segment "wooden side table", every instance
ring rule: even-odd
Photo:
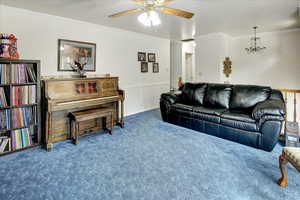
[[[78,144],[79,142],[79,123],[85,121],[89,120],[102,118],[102,121],[103,129],[108,131],[110,135],[111,133],[112,135],[113,121],[113,110],[109,108],[100,108],[98,109],[94,109],[83,111],[76,112],[72,112],[70,113],[71,123],[71,137],[73,141],[74,144]],[[110,119],[110,129],[107,128],[107,119]]]

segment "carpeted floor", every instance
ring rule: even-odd
[[[270,153],[259,150],[162,122],[159,111],[155,110],[131,116],[126,118],[126,129],[115,128],[113,136],[107,135],[101,135],[81,140],[79,145],[75,146],[69,141],[57,142],[52,153],[38,148],[7,156],[0,157],[0,200],[37,200],[74,200],[78,199],[87,200],[93,199],[102,200],[195,200],[201,199],[212,200],[224,199],[233,200],[246,200],[251,199],[255,200],[282,199],[292,200],[300,198],[300,175],[290,166],[288,170],[289,176],[289,186],[283,190],[276,184],[276,180],[281,176],[278,167],[278,159],[281,149],[279,145]]]

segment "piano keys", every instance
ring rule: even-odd
[[[53,147],[53,143],[70,138],[70,124],[69,113],[72,112],[105,107],[113,108],[113,124],[124,127],[124,122],[123,118],[124,114],[124,102],[125,96],[124,91],[119,89],[118,77],[98,77],[96,78],[77,78],[55,79],[46,79],[42,81],[43,106],[44,138],[47,150],[51,150]],[[82,122],[79,126],[80,134],[84,134],[87,129],[93,130],[94,127],[103,127],[101,120],[89,120],[91,121]]]

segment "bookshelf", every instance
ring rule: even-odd
[[[41,112],[40,75],[40,61],[36,60],[6,59],[0,57],[0,156],[20,151],[37,146],[41,144]]]

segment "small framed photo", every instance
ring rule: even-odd
[[[146,62],[147,61],[146,54],[145,52],[138,52],[138,61]]]
[[[154,53],[148,53],[148,62],[152,62],[155,63],[156,61],[156,54]]]
[[[148,63],[146,62],[141,62],[141,72],[143,73],[147,73],[148,71]]]
[[[159,73],[159,63],[153,63],[153,73]]]

